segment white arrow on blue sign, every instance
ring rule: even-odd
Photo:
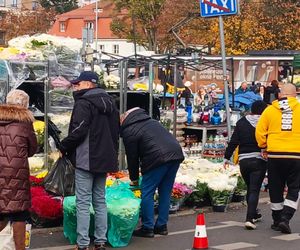
[[[202,17],[215,17],[223,15],[234,15],[238,13],[238,0],[200,0],[200,4],[201,14]]]

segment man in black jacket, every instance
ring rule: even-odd
[[[259,117],[267,106],[265,102],[261,101],[257,101],[252,104],[251,110],[251,114],[247,115],[239,120],[237,123],[231,139],[225,152],[225,168],[234,151],[238,145],[240,172],[247,186],[247,193],[246,200],[248,205],[245,226],[245,228],[251,230],[256,228],[255,222],[261,219],[262,216],[257,211],[260,188],[266,172],[266,162],[261,154],[261,150],[258,146],[255,136],[255,130]]]
[[[77,217],[77,249],[89,249],[90,240],[89,235],[90,212],[89,211],[90,203],[92,203],[95,213],[95,250],[104,250],[105,248],[107,225],[107,215],[105,199],[105,192],[106,174],[109,172],[114,172],[118,170],[118,149],[119,127],[119,113],[115,105],[113,100],[103,89],[97,88],[98,77],[96,73],[89,71],[83,71],[78,78],[71,82],[75,91],[73,92],[75,103],[70,122],[68,136],[61,142],[60,151],[68,156],[75,167],[75,186]]]
[[[175,178],[180,164],[184,159],[181,147],[174,137],[156,120],[150,118],[143,109],[137,108],[133,108],[121,116],[121,136],[124,142],[126,153],[129,173],[132,185],[138,185],[139,173],[140,168],[143,176],[141,186],[142,200],[141,204],[142,226],[140,229],[134,231],[134,236],[145,237],[154,237],[154,233],[164,235],[168,235],[167,226],[170,203],[170,198]],[[158,217],[154,225],[154,195],[157,188],[159,196]]]

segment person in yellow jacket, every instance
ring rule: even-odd
[[[300,104],[296,98],[296,87],[292,84],[286,84],[281,87],[278,100],[273,101],[271,105],[265,109],[261,116],[256,128],[256,140],[260,148],[266,148],[268,160],[267,166],[268,172],[271,207],[273,220],[272,229],[284,233],[291,233],[289,222],[293,216],[298,206],[298,195],[300,188]],[[289,188],[285,200],[283,196],[285,185]]]

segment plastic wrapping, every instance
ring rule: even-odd
[[[76,214],[76,198],[75,196],[65,197],[63,204],[63,209],[64,213],[63,224],[64,236],[69,240],[70,244],[75,244],[76,242],[77,236],[76,229],[77,225]],[[90,228],[89,233],[91,237],[94,233],[94,211],[91,205],[90,207]]]
[[[63,157],[58,159],[54,165],[45,178],[44,183],[45,190],[60,196],[69,196],[74,195],[75,191],[75,170],[71,163],[66,157]]]
[[[128,245],[132,236],[132,234],[138,222],[140,209],[140,200],[134,196],[133,192],[129,190],[129,183],[118,183],[107,190],[107,199],[108,221],[108,229],[107,236],[109,244],[113,247],[124,247]]]

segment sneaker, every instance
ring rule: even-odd
[[[101,243],[99,244],[95,244],[94,248],[92,249],[95,250],[106,250],[105,243]]]
[[[152,238],[154,237],[154,231],[151,229],[146,229],[142,227],[138,229],[133,232],[133,236],[139,237]]]
[[[77,246],[76,245],[75,250],[89,250],[89,247],[81,247]]]
[[[154,227],[154,234],[164,235],[168,235],[168,232],[167,225],[163,225],[159,227]]]
[[[291,234],[291,230],[288,222],[287,221],[283,221],[279,223],[278,226],[278,227],[282,233],[287,234]]]
[[[250,221],[246,221],[245,224],[245,228],[248,230],[252,230],[256,229],[256,226],[253,220],[252,221],[248,220]]]
[[[255,215],[253,220],[254,222],[258,222],[262,220],[262,214],[258,213],[255,214],[257,215]]]
[[[281,231],[281,230],[278,226],[279,222],[275,222],[271,225],[271,229],[275,231]]]

